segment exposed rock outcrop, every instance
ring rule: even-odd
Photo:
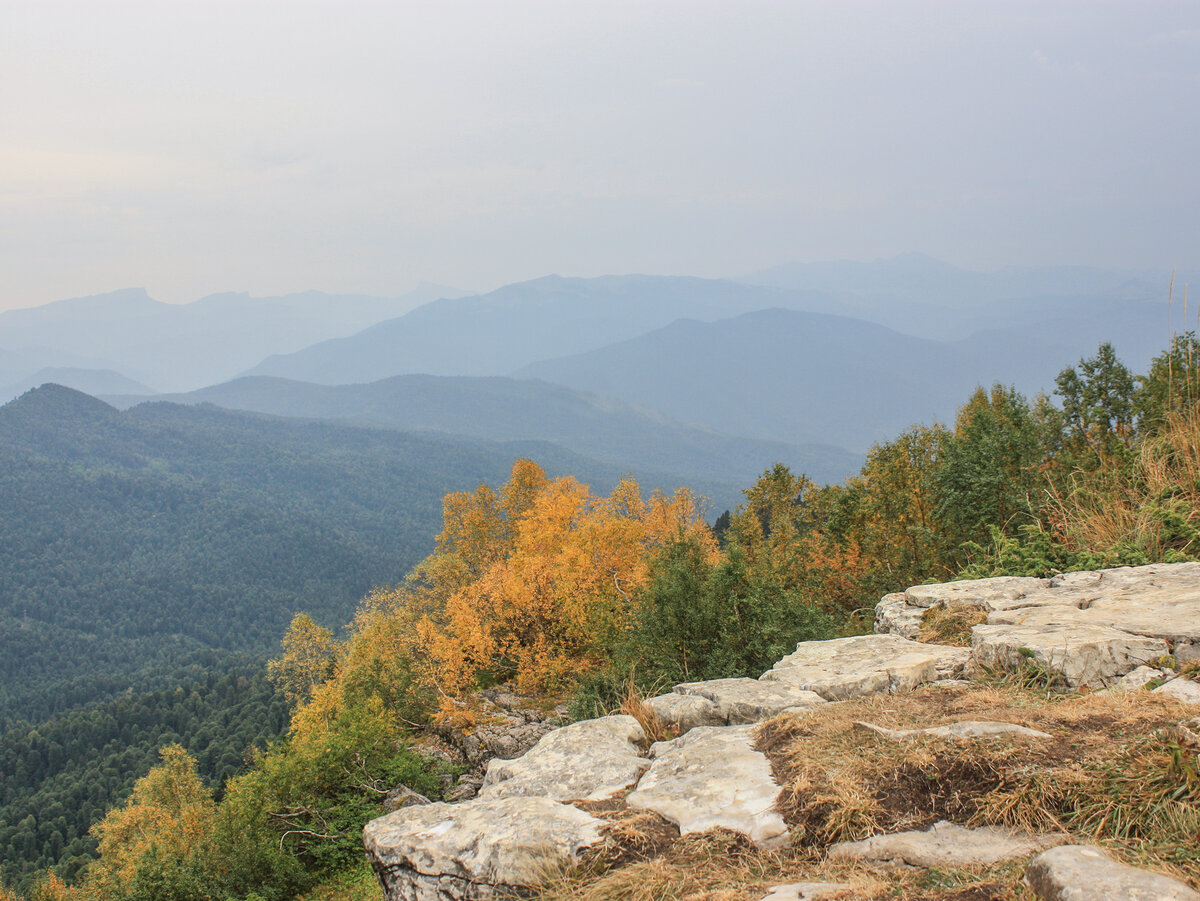
[[[850,700],[938,685],[949,705],[984,670],[1012,670],[1068,686],[1156,692],[1186,705],[1200,705],[1200,683],[1178,675],[1181,666],[1200,657],[1200,563],[1072,573],[1049,579],[1003,578],[920,586],[883,597],[875,613],[878,634],[803,643],[760,677],[685,683],[645,703],[649,710],[680,737],[645,748],[644,730],[631,716],[611,716],[557,728],[556,712],[541,712],[532,702],[498,690],[486,696],[483,726],[457,734],[455,748],[474,771],[457,791],[465,798],[480,784],[479,797],[450,805],[394,796],[389,804],[413,803],[367,824],[363,840],[389,901],[485,901],[527,892],[551,867],[609,847],[603,816],[651,817],[670,833],[689,835],[718,827],[739,832],[764,849],[782,848],[790,842],[787,825],[777,806],[782,790],[765,755],[755,748],[756,723],[781,714],[798,713],[805,720],[780,721],[804,728]],[[927,830],[879,835],[829,848],[830,859],[863,861],[874,874],[882,867],[984,867],[1042,852],[1027,869],[1026,882],[1044,901],[1107,898],[1147,901],[1200,901],[1200,895],[1174,879],[1121,865],[1094,848],[1068,846],[1045,850],[1066,840],[1062,835],[1030,835],[940,822]],[[1058,739],[1061,721],[1052,734],[1014,723],[943,716],[908,728],[890,728],[859,720],[855,726],[889,742],[920,740],[1044,742]],[[930,608],[968,606],[986,612],[987,622],[973,627],[970,648],[915,641]],[[763,901],[856,897],[849,884],[797,881],[770,889]],[[1199,719],[1166,727],[1188,748],[1200,740]],[[1002,719],[1008,711],[989,709],[985,714]],[[955,746],[955,754],[971,755],[973,748]],[[968,706],[958,715],[981,716]]]
[[[1031,662],[1075,687],[1108,685],[1141,666],[1150,665],[1174,652],[1188,659],[1200,641],[1200,563],[1162,564],[1063,574],[1050,579],[996,578],[919,586],[885,597],[876,609],[876,631],[908,638],[919,633],[924,615],[934,605],[975,607],[987,612],[987,622],[972,629],[971,661],[972,667],[1019,671]]]

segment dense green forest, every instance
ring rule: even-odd
[[[629,692],[650,691],[683,678],[755,675],[796,641],[869,631],[871,610],[882,593],[924,581],[997,574],[1039,574],[1109,565],[1196,559],[1200,551],[1200,345],[1190,333],[1174,341],[1143,376],[1131,374],[1107,345],[1058,376],[1054,398],[1028,398],[1001,384],[966,397],[952,425],[918,425],[872,448],[860,473],[842,484],[821,486],[777,464],[745,491],[745,502],[709,528],[691,491],[646,496],[633,478],[623,479],[606,496],[571,477],[554,477],[531,461],[516,461],[505,483],[445,493],[440,530],[430,552],[401,582],[369,592],[340,636],[306,615],[294,619],[269,672],[293,705],[288,733],[215,792],[203,743],[162,749],[162,760],[91,831],[98,857],[67,886],[52,876],[28,890],[33,901],[134,899],[216,901],[293,898],[361,863],[360,826],[379,811],[380,792],[400,784],[437,796],[435,767],[410,749],[427,723],[470,722],[472,691],[500,682],[571,703],[579,716],[614,709]],[[19,847],[28,848],[32,826],[25,817]]]
[[[9,884],[24,885],[32,875],[53,865],[70,881],[95,856],[96,842],[87,833],[108,809],[126,802],[134,783],[157,762],[160,748],[177,742],[193,756],[204,783],[217,790],[247,763],[251,748],[263,749],[285,731],[288,715],[286,703],[267,680],[261,666],[222,667],[209,658],[207,674],[198,680],[170,689],[128,695],[50,720],[31,730],[19,726],[0,734],[0,873]]]

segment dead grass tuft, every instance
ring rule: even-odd
[[[679,737],[679,729],[666,723],[645,702],[645,698],[631,680],[625,686],[619,712],[634,717],[642,728],[649,743],[669,740]]]
[[[970,645],[972,627],[986,622],[988,613],[985,609],[969,604],[947,604],[939,602],[928,610],[920,622],[922,627],[916,639],[923,642],[965,647]]]

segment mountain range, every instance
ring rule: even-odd
[[[284,416],[372,424],[413,431],[429,431],[497,441],[544,440],[604,463],[643,472],[670,472],[689,479],[747,485],[774,462],[783,462],[819,481],[839,481],[859,469],[863,459],[838,447],[814,443],[804,445],[741,438],[675,421],[647,409],[538,380],[480,377],[414,375],[396,376],[373,383],[329,386],[261,376],[245,377],[190,393],[160,396],[155,400],[189,404],[207,403],[225,408]],[[145,401],[144,396],[108,396],[104,398],[120,408]],[[730,507],[727,496],[715,500]]]

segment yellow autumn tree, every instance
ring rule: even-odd
[[[294,617],[282,641],[283,653],[281,657],[269,661],[267,668],[269,679],[280,689],[291,706],[295,708],[308,699],[315,687],[325,680],[331,673],[337,650],[337,645],[330,630],[320,626],[308,615],[301,613]]]
[[[101,898],[120,898],[136,895],[149,884],[170,885],[186,897],[188,881],[204,879],[201,855],[212,832],[216,810],[211,791],[203,785],[196,771],[195,761],[177,743],[161,750],[162,763],[136,782],[127,804],[111,810],[91,831],[98,841],[99,858],[86,871],[85,895]]]
[[[427,679],[443,698],[456,698],[482,681],[515,679],[521,691],[561,691],[577,676],[604,666],[616,637],[631,624],[634,592],[647,582],[651,555],[673,538],[691,536],[715,554],[715,545],[700,515],[698,500],[686,489],[669,496],[657,492],[645,501],[635,480],[625,478],[607,498],[594,496],[588,487],[569,477],[550,479],[530,461],[517,461],[512,478],[497,494],[482,488],[468,496],[449,496],[445,505],[446,521],[435,553],[421,570],[431,595],[442,595],[422,624],[421,635],[428,653]]]

